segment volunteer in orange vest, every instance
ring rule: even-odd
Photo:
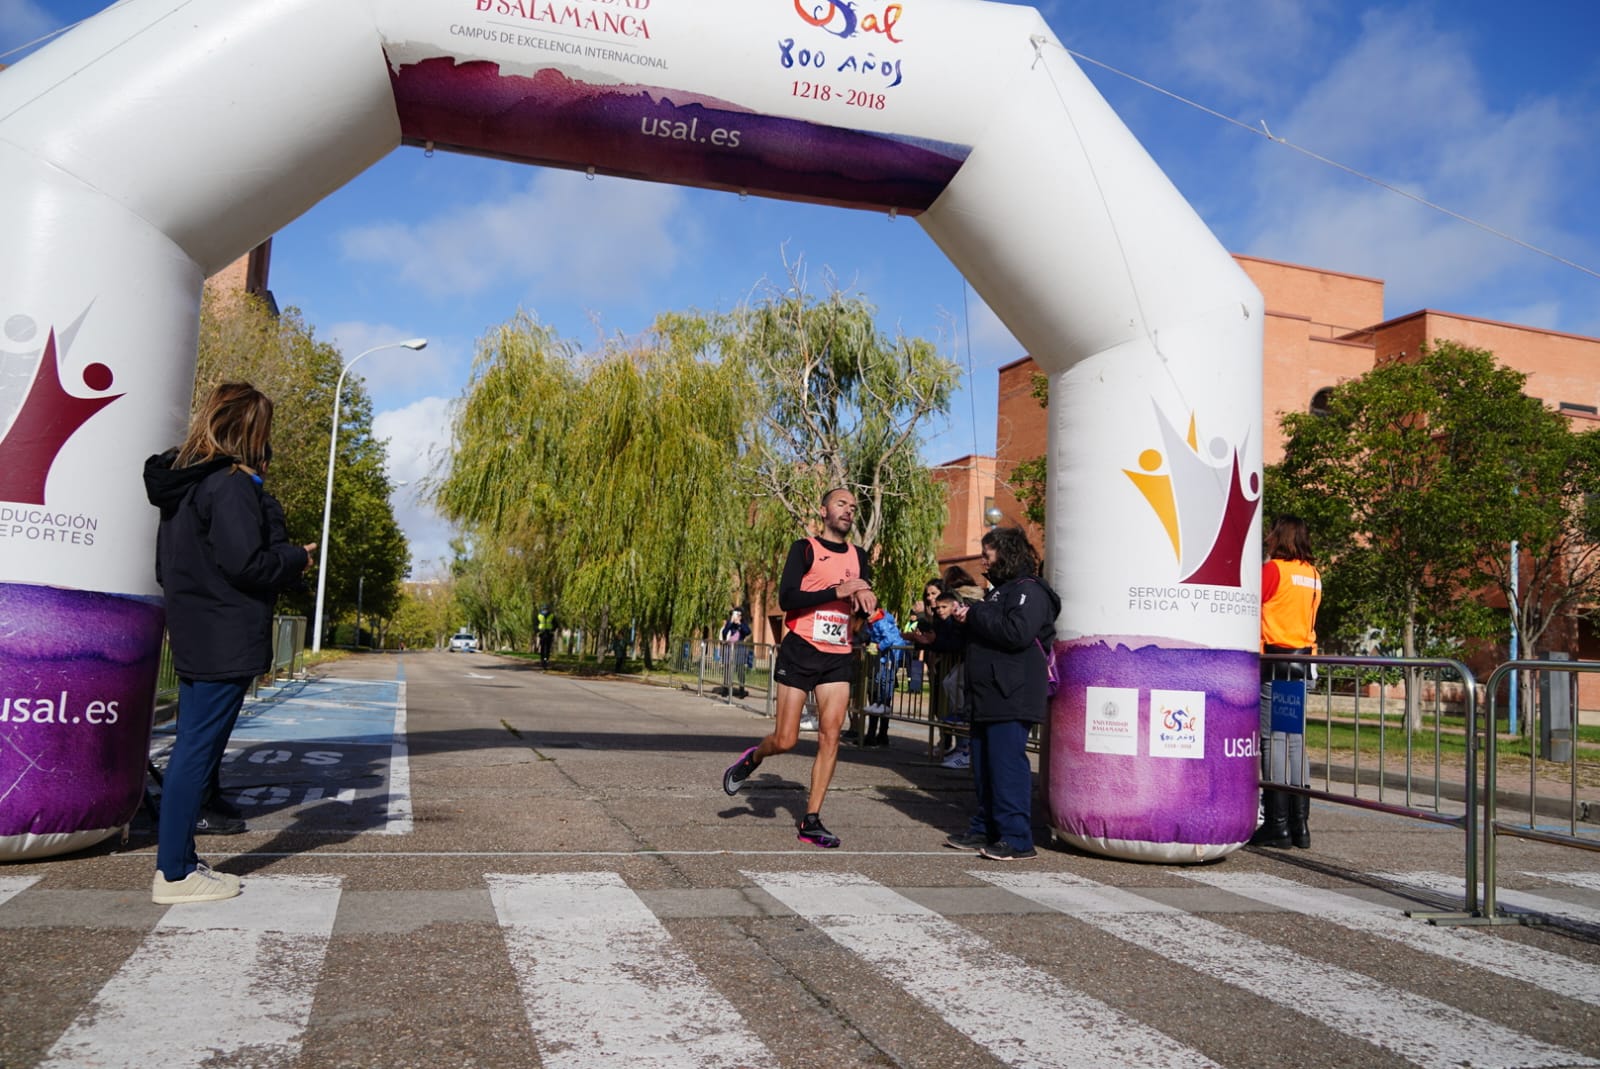
[[[1261,650],[1263,654],[1316,653],[1315,621],[1322,594],[1321,574],[1314,565],[1309,531],[1304,518],[1283,515],[1276,520],[1266,538],[1266,559],[1262,569]],[[1310,782],[1303,734],[1273,733],[1271,723],[1271,679],[1306,679],[1306,664],[1263,662],[1261,668],[1260,736],[1261,735],[1262,782],[1304,787]],[[1252,845],[1308,848],[1310,844],[1308,825],[1309,797],[1264,787],[1262,794],[1262,823],[1250,841]]]
[[[824,848],[837,848],[841,841],[823,826],[819,813],[835,769],[841,728],[845,718],[856,665],[850,642],[854,612],[871,613],[878,607],[870,585],[871,573],[864,551],[848,542],[858,505],[852,491],[841,487],[826,492],[821,501],[821,534],[792,543],[779,584],[778,599],[787,631],[775,656],[776,720],[773,732],[745,751],[723,774],[723,789],[733,796],[765,758],[787,752],[796,745],[807,695],[815,693],[819,725],[817,753],[813,763],[807,811],[797,828],[797,839]]]

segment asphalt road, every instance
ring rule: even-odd
[[[940,847],[944,834],[963,826],[970,798],[966,773],[939,768],[909,732],[885,750],[846,751],[824,813],[844,847],[824,852],[795,841],[812,745],[763,765],[746,791],[731,800],[720,791],[720,770],[766,729],[758,714],[680,692],[539,671],[488,655],[431,653],[357,658],[250,704],[233,741],[223,785],[252,823],[245,835],[200,840],[210,862],[245,879],[245,894],[228,902],[167,908],[149,903],[154,841],[141,821],[127,843],[0,870],[0,1066],[597,1067],[1381,1066],[1551,1066],[1600,1064],[1600,875],[1592,855],[1510,841],[1500,852],[1502,902],[1546,916],[1541,926],[1442,928],[1404,916],[1407,909],[1448,907],[1462,876],[1462,839],[1448,828],[1319,803],[1312,812],[1312,851],[1244,851],[1205,867],[1134,865],[1047,847],[1037,861],[1002,865]]]

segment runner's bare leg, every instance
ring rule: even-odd
[[[754,756],[758,761],[777,754],[788,752],[797,744],[799,735],[799,723],[803,712],[807,691],[779,683],[777,687],[774,731],[762,739],[755,751]]]
[[[849,681],[820,684],[815,690],[819,722],[817,754],[812,767],[811,784],[807,808],[807,813],[820,813],[823,801],[834,774],[838,753],[840,733],[847,713],[850,688]]]

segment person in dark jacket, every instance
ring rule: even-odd
[[[182,445],[146,460],[144,479],[148,499],[160,509],[155,572],[165,594],[169,643],[180,685],[177,735],[164,777],[153,901],[162,904],[223,900],[239,893],[238,877],[214,871],[197,858],[194,839],[195,823],[212,769],[216,768],[251,681],[270,667],[272,619],[277,592],[293,584],[309,566],[316,544],[292,545],[278,535],[279,521],[264,500],[260,473],[269,455],[272,401],[247,383],[219,384],[196,414]]]
[[[1032,834],[1032,771],[1025,745],[1032,725],[1044,722],[1048,704],[1048,673],[1046,657],[1054,637],[1054,622],[1060,610],[1060,597],[1038,576],[1039,558],[1020,527],[996,527],[983,536],[981,546],[991,590],[983,601],[954,610],[967,635],[965,669],[968,707],[972,719],[971,762],[977,794],[977,810],[967,834],[948,837],[948,846],[978,850],[984,858],[1006,861],[1036,858]]]

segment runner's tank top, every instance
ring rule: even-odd
[[[838,599],[786,614],[784,625],[823,653],[846,654],[850,652],[850,621],[853,608],[849,599]],[[847,545],[846,551],[842,554],[826,548],[816,537],[808,538],[813,554],[813,563],[801,580],[801,590],[815,592],[835,587],[846,580],[860,577],[859,556],[857,547]]]

